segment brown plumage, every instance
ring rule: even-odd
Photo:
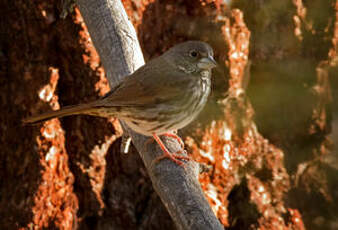
[[[160,140],[157,136],[182,128],[188,124],[195,118],[205,105],[210,91],[211,73],[211,69],[216,66],[213,56],[212,48],[207,43],[196,41],[189,41],[174,46],[162,55],[150,61],[132,74],[124,79],[119,85],[112,89],[110,93],[98,100],[90,103],[64,107],[61,110],[49,112],[24,119],[23,123],[35,123],[47,120],[52,118],[72,115],[77,114],[84,114],[105,117],[116,117],[124,121],[135,131],[141,134],[149,136],[156,136],[155,140]],[[159,143],[167,157],[168,151],[163,144],[163,143]],[[177,163],[177,160],[172,158],[172,156],[168,156]]]

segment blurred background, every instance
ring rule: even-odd
[[[148,60],[159,55],[175,44],[187,40],[204,40],[214,48],[219,68],[213,72],[212,94],[206,107],[197,120],[184,129],[179,131],[192,158],[207,167],[200,175],[201,185],[214,212],[226,229],[338,229],[338,155],[337,151],[338,133],[338,71],[337,67],[338,37],[338,0],[289,0],[285,1],[263,0],[222,0],[123,0],[124,7],[137,32],[144,56]],[[68,105],[95,100],[110,90],[104,72],[78,7],[62,20],[63,1],[8,1],[0,0],[0,131],[0,229],[175,229],[174,224],[154,190],[137,151],[132,146],[128,154],[120,153],[122,130],[117,120],[83,116],[76,116],[50,120],[37,126],[22,126],[21,119],[30,115]]]

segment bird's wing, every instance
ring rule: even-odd
[[[163,102],[167,100],[172,100],[177,97],[180,97],[182,93],[180,89],[181,87],[177,87],[177,84],[187,84],[189,80],[189,77],[181,71],[176,70],[169,64],[157,58],[139,69],[129,76],[124,79],[116,88],[106,95],[104,99],[100,101],[102,106],[145,106]]]

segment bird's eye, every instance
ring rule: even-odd
[[[199,54],[195,51],[191,51],[190,54],[191,57],[197,57],[198,55]]]

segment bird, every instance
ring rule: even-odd
[[[212,47],[207,43],[200,41],[187,41],[179,44],[172,47],[161,55],[151,60],[131,74],[125,77],[122,81],[103,97],[95,101],[76,105],[65,106],[59,110],[48,112],[22,119],[24,124],[30,124],[39,123],[54,118],[58,118],[66,116],[83,114],[108,118],[114,117],[120,119],[126,123],[131,129],[140,134],[151,137],[158,143],[163,153],[156,161],[167,158],[179,165],[182,165],[182,159],[187,159],[187,157],[174,153],[171,153],[161,141],[160,136],[168,136],[176,139],[184,146],[183,142],[174,132],[186,126],[196,118],[206,104],[211,88],[211,81],[212,69],[216,67],[217,63],[214,59],[214,55]]]

